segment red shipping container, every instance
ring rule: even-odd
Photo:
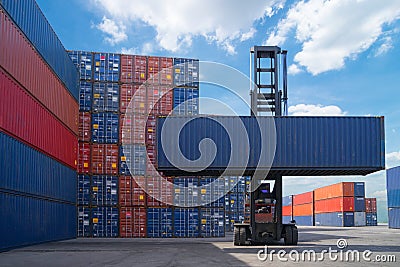
[[[3,10],[0,10],[0,66],[10,74],[33,96],[48,110],[52,113],[67,127],[76,135],[78,134],[78,104],[53,71],[30,44],[30,43],[6,15]]]
[[[79,141],[90,142],[91,140],[91,114],[87,112],[80,112],[79,115],[79,136],[78,134]]]
[[[134,77],[133,82],[138,83],[144,83],[147,79],[147,58],[144,56],[134,56],[134,74],[133,72]]]
[[[146,225],[147,219],[146,208],[142,207],[120,207],[120,236],[126,238],[141,238],[146,237],[147,230]]]
[[[293,205],[299,205],[308,203],[312,203],[313,201],[313,191],[309,192],[308,192],[296,195],[293,196]]]
[[[341,182],[343,183],[339,183],[327,186],[320,188],[314,190],[314,200],[318,200],[331,198],[342,197],[354,197],[354,182]]]
[[[146,87],[143,85],[124,84],[120,86],[120,109],[121,113],[136,113],[145,114],[147,109],[146,104]]]
[[[132,206],[132,177],[130,176],[120,176],[119,179],[119,202],[120,206],[128,206],[128,207]]]
[[[151,166],[156,166],[156,152],[155,145],[146,145],[147,155],[150,161],[147,170],[150,171],[154,168],[149,167]]]
[[[31,146],[52,157],[64,163],[74,169],[76,169],[77,159],[77,137],[72,131],[67,128],[52,114],[47,110],[22,88],[8,75],[0,68],[0,112],[1,116],[0,123],[0,128],[17,138],[27,143]]]
[[[79,142],[78,145],[78,173],[90,173],[90,169],[91,165],[90,163],[91,155],[91,148],[89,143],[83,143]]]
[[[126,114],[121,114],[120,119],[120,139],[123,144],[145,144],[145,131],[146,119],[145,115],[139,114],[128,113]]]
[[[376,198],[365,198],[365,202],[366,212],[369,213],[373,213],[377,212],[377,205]]]
[[[135,176],[137,177],[127,176],[121,176],[119,184],[120,185],[119,190],[119,202],[121,206],[146,206],[146,194],[144,190],[140,185],[145,186],[145,177],[141,177]]]
[[[309,216],[313,215],[313,209],[314,211],[313,203],[305,203],[307,204],[294,205],[293,208],[293,212],[294,216]]]
[[[315,201],[314,206],[314,212],[317,213],[341,212],[353,212],[354,210],[354,197],[338,197],[336,198],[325,199],[321,200]]]
[[[121,68],[120,81],[123,83],[132,83],[134,79],[134,56],[130,55],[121,55]]]
[[[173,89],[167,86],[153,85],[149,85],[147,90],[147,94],[148,112],[149,113],[153,115],[167,115],[172,111],[173,107]]]
[[[173,78],[172,80],[173,74],[173,59],[171,58],[161,57],[160,60],[160,84],[165,85],[172,85],[173,83]]]
[[[160,82],[159,78],[160,76],[160,59],[159,57],[155,57],[150,56],[148,59],[147,69],[148,77],[147,82],[153,84],[159,84]]]
[[[149,145],[154,146],[156,143],[156,116],[152,115],[151,115],[149,116],[148,116],[146,124],[146,135],[145,142],[146,140],[146,145],[151,146]]]
[[[118,145],[102,144],[92,144],[92,157],[91,161],[92,165],[92,174],[118,174],[118,158],[119,152]]]
[[[147,196],[147,207],[155,207],[172,205],[174,197],[173,194],[173,189],[172,178],[161,177],[157,176],[146,176],[147,190],[146,188]]]
[[[293,213],[292,209],[292,205],[287,205],[289,206],[282,206],[282,216],[291,216]]]

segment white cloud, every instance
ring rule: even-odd
[[[386,164],[387,168],[391,168],[393,167],[400,166],[400,151],[396,152],[394,152],[388,153],[386,155]]]
[[[127,35],[125,32],[126,28],[122,22],[117,22],[113,20],[106,17],[103,17],[102,22],[95,26],[95,27],[101,31],[106,34],[105,41],[113,45],[117,44],[123,41],[127,40]]]
[[[256,32],[257,31],[253,28],[252,28],[247,32],[242,34],[241,39],[240,37],[240,41],[245,41],[250,39],[253,38],[253,37]]]
[[[252,27],[255,21],[273,15],[277,9],[281,8],[286,0],[265,0],[261,1],[257,0],[242,1],[216,0],[190,1],[185,0],[165,1],[148,0],[146,1],[132,0],[92,0],[95,5],[104,9],[112,18],[124,21],[125,25],[132,25],[136,22],[142,22],[154,28],[156,32],[156,41],[162,48],[172,51],[177,51],[182,47],[190,45],[193,37],[203,36],[207,40],[211,40],[216,43],[230,54],[235,53],[233,42],[243,40],[253,37]]]
[[[266,42],[269,45],[282,45],[290,35],[294,35],[296,40],[302,44],[302,50],[294,56],[294,61],[300,65],[306,67],[307,71],[314,75],[331,70],[339,69],[343,68],[346,59],[353,59],[360,53],[371,47],[382,33],[382,27],[387,25],[400,18],[400,2],[397,0],[375,0],[371,1],[355,0],[338,0],[334,1],[318,0],[303,1],[303,0],[292,6],[288,12],[286,17],[280,21],[275,29],[269,36]],[[390,47],[386,45],[382,47],[383,52]]]
[[[388,36],[383,39],[383,43],[380,46],[375,53],[376,58],[377,57],[387,53],[388,52],[394,47],[393,44],[392,38],[389,36]]]
[[[302,72],[302,71],[299,67],[298,65],[294,64],[293,64],[289,66],[288,70],[288,74],[295,75]]]
[[[296,116],[342,116],[346,115],[346,112],[342,111],[340,107],[332,105],[327,106],[307,104],[299,104],[294,106],[290,106],[288,110],[289,111],[289,115]]]
[[[372,193],[372,197],[378,198],[376,199],[379,200],[383,201],[387,200],[387,190],[379,190],[381,191],[376,191]]]
[[[123,54],[132,55],[140,54],[139,51],[140,50],[136,47],[131,48],[127,48],[123,47],[121,50],[122,55]]]

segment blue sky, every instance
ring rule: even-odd
[[[189,1],[185,0],[166,1],[146,0],[72,0],[68,1],[54,0],[36,0],[66,48],[72,50],[80,50],[197,58],[204,61],[214,61],[228,65],[244,73],[249,74],[249,48],[254,45],[278,45],[289,51],[288,57],[289,73],[289,115],[357,115],[386,116],[386,137],[387,167],[400,165],[400,6],[399,0],[338,0],[334,1],[314,0],[307,1],[279,0],[250,0],[246,1],[218,0]],[[285,194],[290,194],[313,189],[318,186],[340,181],[358,180],[367,182],[367,195],[378,198],[381,209],[380,221],[385,219],[385,172],[380,172],[366,177],[286,178]],[[221,88],[204,87],[200,96],[219,98],[236,104],[234,97]],[[221,113],[216,105],[201,104],[199,111],[209,113]],[[248,115],[247,109],[238,103],[237,109],[240,114]],[[247,94],[248,88],[243,88],[243,95]]]

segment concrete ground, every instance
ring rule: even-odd
[[[228,233],[225,238],[199,239],[79,239],[48,243],[17,249],[0,254],[0,266],[67,266],[71,267],[80,266],[138,266],[142,267],[149,266],[267,266],[273,265],[278,266],[308,266],[312,265],[327,266],[399,266],[398,263],[393,262],[394,258],[400,263],[400,230],[389,229],[385,225],[375,227],[347,228],[323,227],[299,227],[299,243],[297,247],[285,247],[279,244],[267,247],[268,255],[273,254],[274,256],[263,261],[265,246],[234,247],[232,243],[232,234]],[[347,247],[342,250],[338,250],[337,239],[343,239],[339,245],[343,246],[347,243]],[[360,252],[360,260],[358,263],[356,254],[350,253],[349,250]],[[320,253],[330,248],[339,252]],[[316,258],[313,257],[311,250],[316,251]],[[282,251],[278,253],[283,248],[286,254],[285,256]],[[309,254],[312,261],[307,260]]]

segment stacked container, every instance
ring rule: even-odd
[[[282,198],[282,222],[286,224],[291,222],[294,219],[293,214],[293,195],[289,195]]]
[[[312,226],[314,225],[314,192],[312,191],[296,195],[293,196],[293,218],[296,222],[297,225]]]
[[[250,177],[246,176],[244,177],[230,176],[225,178],[225,188],[229,188],[228,192],[225,196],[225,225],[226,231],[231,232],[235,223],[241,223],[244,221],[248,222],[250,214],[249,206],[246,200],[248,190],[250,183]]]
[[[0,181],[0,233],[1,237],[0,251],[20,246],[43,242],[72,238],[76,237],[76,153],[78,129],[77,121],[78,107],[78,73],[59,40],[34,0],[26,1],[0,1],[0,114],[4,115],[0,121],[0,167],[2,174]]]
[[[366,226],[377,226],[377,202],[376,198],[365,198],[366,216]]]
[[[387,188],[388,206],[389,228],[393,228],[400,229],[400,166],[393,168],[387,170]]]

